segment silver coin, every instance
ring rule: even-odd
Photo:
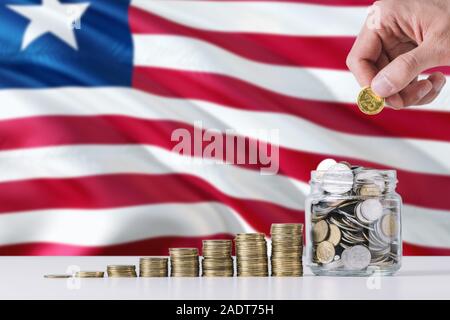
[[[367,199],[361,203],[360,208],[361,215],[368,221],[371,223],[377,220],[382,216],[383,212],[383,206],[379,200],[377,199]]]
[[[316,171],[324,172],[326,171],[337,163],[334,159],[323,159],[318,165],[316,169]]]
[[[365,247],[361,245],[357,245],[343,251],[349,251],[345,255],[343,252],[343,262],[346,269],[353,270],[362,270],[368,267],[370,263],[371,259],[371,254],[369,250]]]
[[[356,243],[360,243],[365,242],[365,238],[359,233],[350,233],[343,231],[341,232],[344,236],[344,232],[345,232],[345,236],[352,241]]]
[[[327,270],[333,270],[338,269],[343,267],[344,265],[341,259],[337,260],[336,260],[330,263],[321,265],[321,268]]]
[[[370,224],[370,220],[369,222],[362,214],[361,209],[361,204],[363,203],[359,203],[355,208],[355,215],[358,220],[359,221],[363,224],[367,224],[366,225]]]
[[[355,184],[373,184],[377,186],[381,193],[385,192],[386,185],[384,177],[378,172],[375,170],[361,170],[355,174]]]
[[[366,224],[364,224],[360,222],[352,216],[348,214],[346,214],[345,217],[347,218],[344,218],[354,225],[359,227],[362,228],[369,230],[373,230],[373,228]]]
[[[353,232],[358,231],[359,231],[359,229],[350,227],[344,224],[340,221],[336,219],[333,217],[332,217],[329,219],[331,223],[336,225],[341,229]]]
[[[341,163],[337,163],[331,167],[323,174],[322,187],[326,192],[333,194],[341,194],[346,193],[351,190],[352,190],[354,181],[354,176],[352,170],[345,164]]]
[[[333,207],[328,204],[324,202],[320,202],[317,204],[312,205],[312,212],[317,215],[326,215],[334,209],[334,207]]]

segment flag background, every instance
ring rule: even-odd
[[[91,3],[81,20],[81,29],[75,31],[79,50],[73,49],[49,33],[37,39],[25,50],[20,49],[23,35],[29,21],[7,8],[11,4],[41,4],[41,0],[0,0],[0,255],[136,255],[167,254],[167,248],[175,246],[201,246],[201,240],[207,238],[232,238],[235,233],[255,230],[268,233],[272,222],[304,222],[304,200],[308,192],[309,173],[323,159],[329,157],[378,168],[395,168],[398,172],[398,191],[404,200],[403,219],[404,253],[408,255],[450,255],[450,88],[445,86],[440,97],[430,105],[401,111],[387,109],[374,118],[361,114],[354,103],[359,87],[345,65],[345,58],[366,16],[369,0],[210,1],[134,0],[68,0],[61,3]],[[170,140],[173,129],[184,128],[193,133],[199,120],[205,128],[219,129],[225,137],[228,128],[252,140],[265,138],[247,133],[248,128],[280,130],[280,173],[274,176],[261,176],[258,165],[201,165],[171,151],[176,143]],[[442,71],[449,75],[450,69],[443,66]],[[202,156],[193,151],[192,157]]]

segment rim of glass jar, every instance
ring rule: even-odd
[[[366,168],[362,168],[359,172],[371,173],[371,172],[379,174],[384,178],[383,180],[389,185],[395,186],[398,182],[397,177],[397,171],[392,169],[380,169]],[[319,183],[322,182],[322,179],[325,173],[330,172],[331,172],[337,175],[339,174],[340,170],[314,170],[312,171],[311,172],[311,178],[310,183],[315,183],[315,182]],[[358,183],[365,183],[362,181],[355,181],[356,185]]]

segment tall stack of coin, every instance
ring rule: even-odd
[[[141,277],[168,277],[168,258],[156,257],[143,257],[145,258],[140,258],[140,262],[139,275]]]
[[[199,277],[199,263],[198,248],[171,248],[169,249],[171,264],[171,277]]]
[[[107,271],[108,277],[137,277],[136,271],[134,265],[108,265],[107,267]]]
[[[272,250],[271,262],[272,268],[272,276],[302,276],[303,274],[302,256],[303,252],[303,224],[272,224],[271,228]]]
[[[203,276],[210,277],[230,277],[234,274],[232,254],[232,240],[203,240],[203,253],[202,268]]]
[[[259,276],[261,277],[268,276],[268,266],[267,247],[264,233],[242,233],[237,235],[235,239],[237,264],[237,276]]]

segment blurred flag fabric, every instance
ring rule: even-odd
[[[450,249],[450,85],[443,89],[442,96],[431,105],[399,112],[386,108],[380,116],[371,117],[361,114],[354,102],[360,88],[346,67],[345,58],[367,14],[370,0],[202,1],[138,0],[0,0],[0,255],[136,255],[167,254],[167,247],[200,245],[203,238],[231,238],[235,233],[255,230],[268,233],[271,222],[304,222],[304,201],[308,191],[309,173],[323,159],[328,157],[377,168],[398,169],[398,191],[404,200],[403,219],[404,253],[408,255],[449,255]],[[261,175],[258,165],[202,165],[173,151],[172,133],[179,127],[193,133],[199,122],[204,129],[217,129],[225,136],[229,128],[251,140],[263,138],[246,133],[248,128],[279,129],[279,174]],[[70,19],[73,29],[63,25]],[[202,156],[192,150],[192,157]],[[450,68],[441,68],[449,75]]]

